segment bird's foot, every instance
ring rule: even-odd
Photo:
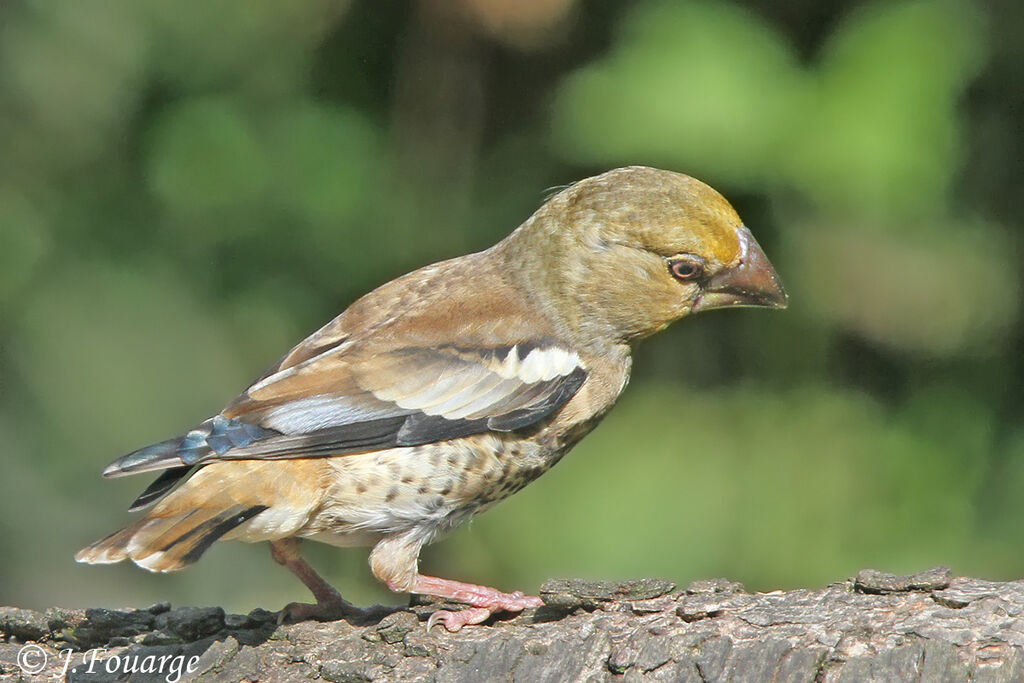
[[[317,600],[315,604],[293,602],[285,606],[278,614],[277,624],[292,623],[308,620],[328,621],[345,620],[354,624],[368,624],[381,619],[396,609],[380,606],[362,609],[343,599],[341,595],[303,560],[299,552],[299,540],[294,538],[278,539],[271,542],[271,553],[274,560],[285,566],[298,576],[309,589]]]
[[[289,623],[295,623],[307,620],[327,621],[346,620],[351,621],[356,618],[363,618],[366,612],[338,596],[315,603],[307,603],[293,602],[288,604],[279,612],[277,621],[278,625]]]
[[[543,606],[543,602],[539,597],[525,596],[520,593],[507,594],[512,600],[502,602],[501,604],[478,607],[469,607],[463,610],[455,611],[440,609],[432,613],[427,621],[427,628],[428,632],[435,624],[442,623],[447,631],[458,632],[463,626],[483,623],[494,614],[500,612],[520,612],[525,609]]]
[[[420,575],[415,578],[414,592],[436,596],[466,603],[471,606],[461,611],[437,610],[427,620],[427,630],[438,623],[442,623],[448,631],[455,632],[467,625],[482,623],[495,613],[502,612],[520,612],[526,609],[540,607],[544,603],[539,597],[527,596],[520,592],[504,593],[492,588]]]

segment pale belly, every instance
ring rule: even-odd
[[[567,448],[547,449],[535,442],[504,436],[483,434],[460,440],[328,459],[326,490],[322,503],[299,535],[338,546],[371,545],[384,536],[419,528],[431,537],[445,533],[519,490],[549,468]]]

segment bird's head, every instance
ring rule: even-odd
[[[629,167],[614,170],[576,183],[553,197],[498,248],[516,262],[521,283],[540,294],[554,313],[580,335],[630,342],[658,331],[689,313],[718,308],[743,306],[784,308],[788,300],[777,274],[751,233],[725,198],[704,183],[683,174],[643,167]]]

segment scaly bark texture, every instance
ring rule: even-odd
[[[227,615],[219,608],[171,608],[167,605],[131,611],[49,609],[46,613],[0,607],[0,681],[60,679],[71,648],[67,679],[73,681],[167,681],[168,672],[106,673],[104,663],[114,656],[143,669],[146,656],[180,655],[199,658],[182,680],[213,681],[503,681],[1024,681],[1024,581],[1001,583],[951,576],[942,568],[904,578],[865,570],[854,579],[821,589],[751,594],[725,580],[699,581],[683,591],[660,579],[621,583],[560,580],[546,582],[541,592],[546,606],[509,619],[450,633],[437,627],[426,633],[424,622],[437,604],[413,604],[410,608],[382,609],[364,624],[308,622],[278,627],[274,614],[259,610],[247,615]],[[18,654],[27,643],[42,648],[31,652],[32,676],[19,667]],[[89,672],[89,649],[104,648]],[[49,662],[37,672],[42,652]]]

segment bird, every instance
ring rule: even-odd
[[[172,572],[193,564],[216,540],[268,541],[273,559],[293,572],[311,592],[316,603],[290,603],[279,613],[282,621],[349,619],[360,612],[303,559],[299,545],[305,538],[339,547],[368,546],[370,570],[392,591],[428,595],[466,606],[432,612],[427,624],[455,631],[503,612],[516,613],[543,604],[537,597],[420,574],[420,549],[519,490],[553,466],[605,416],[628,384],[633,345],[693,312],[735,307],[785,308],[789,299],[771,262],[729,202],[709,185],[682,173],[632,165],[580,180],[557,192],[506,238],[485,250],[422,267],[372,290],[296,346],[216,415],[183,434],[122,456],[103,470],[106,477],[159,473],[129,508],[147,511],[127,526],[77,552],[78,562],[101,564],[129,560],[153,572]]]

